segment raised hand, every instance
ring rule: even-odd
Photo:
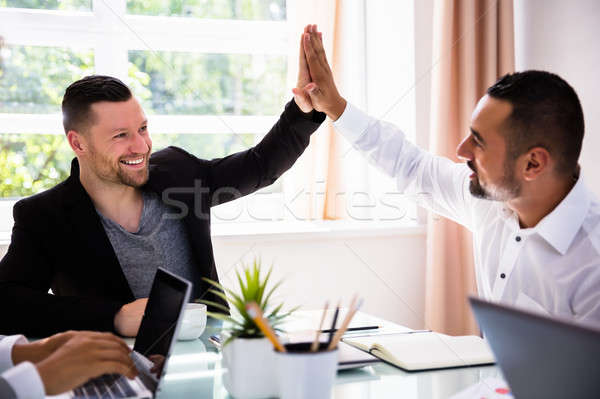
[[[313,108],[307,89],[308,85],[311,83],[311,79],[305,55],[303,42],[304,38],[304,34],[308,33],[312,26],[313,25],[307,25],[304,29],[304,31],[300,38],[299,55],[299,65],[297,86],[291,90],[294,94],[294,99],[299,108],[306,113],[311,112]]]
[[[346,100],[339,93],[335,84],[332,72],[328,63],[322,41],[322,34],[317,31],[316,25],[309,25],[308,32],[303,33],[303,46],[310,75],[312,82],[306,86],[304,90],[308,92],[313,108],[320,112],[324,112],[333,120],[337,120],[343,112],[346,106]]]
[[[42,380],[47,395],[55,395],[72,389],[86,382],[90,379],[104,374],[117,373],[134,379],[138,373],[130,356],[131,350],[124,341],[110,333],[86,332],[78,332],[70,335],[70,339],[57,349],[47,358],[36,364],[37,369]]]

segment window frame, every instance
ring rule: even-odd
[[[127,0],[92,0],[90,11],[68,11],[18,8],[0,8],[0,24],[6,45],[58,47],[71,49],[88,48],[94,50],[94,73],[110,75],[126,81],[128,64],[128,52],[132,50],[186,52],[220,54],[249,54],[272,55],[288,56],[288,21],[208,19],[162,16],[133,15],[126,12]],[[278,115],[157,115],[148,115],[150,132],[166,134],[254,134],[256,143],[266,134],[278,118]],[[29,134],[64,134],[61,114],[0,113],[0,133]],[[12,217],[6,207],[1,207],[0,216],[9,226]],[[5,203],[14,203],[16,199],[4,198]],[[283,196],[279,193],[273,193],[277,199]]]
[[[0,24],[6,44],[66,47],[70,48],[91,48],[94,52],[94,72],[127,79],[128,50],[175,51],[206,53],[284,55],[290,59],[290,40],[296,36],[289,33],[297,4],[292,0],[287,0],[287,21],[260,21],[205,19],[178,17],[131,15],[126,13],[126,0],[92,0],[92,9],[88,12],[8,8],[0,8]],[[415,71],[411,67],[396,76],[396,80],[390,81],[390,75],[384,78],[375,66],[388,59],[387,51],[379,45],[374,53],[370,48],[390,35],[384,33],[398,25],[397,18],[384,12],[388,6],[402,7],[391,0],[387,0],[382,4],[372,4],[363,0],[346,9],[345,18],[352,18],[354,25],[353,40],[357,43],[348,61],[365,58],[365,64],[357,73],[365,78],[358,86],[347,92],[348,99],[375,116],[382,116],[381,104],[377,104],[375,91],[395,85],[405,88],[407,83],[415,80]],[[149,115],[151,133],[206,134],[229,134],[237,132],[254,134],[256,143],[267,133],[279,116],[196,115]],[[0,133],[64,134],[61,114],[0,114]],[[404,127],[408,127],[407,138],[415,142],[414,121],[414,92],[404,99],[406,111],[386,113],[385,119]],[[405,28],[401,35],[395,36],[395,43],[407,48],[409,57],[414,55],[415,39],[411,21],[414,17],[412,2],[402,14]],[[351,187],[371,191],[380,184],[377,180],[380,173],[357,162],[353,170],[359,167],[360,187]],[[279,199],[283,207],[291,194],[284,180],[284,192],[271,194],[273,200]],[[12,215],[0,208],[0,217],[7,223],[0,223],[0,234],[3,225],[10,222]],[[403,67],[404,63],[394,59],[395,65]],[[264,201],[266,209],[272,201]],[[281,220],[275,214],[271,220]],[[16,199],[3,199],[10,202]]]

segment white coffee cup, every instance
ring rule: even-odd
[[[337,349],[326,351],[326,342],[320,345],[319,352],[309,352],[311,343],[297,343],[285,345],[287,353],[276,352],[276,366],[278,378],[279,394],[280,399],[321,399],[330,398],[337,371],[338,361],[338,353]]]
[[[185,307],[177,339],[180,340],[193,340],[198,338],[201,336],[205,329],[207,321],[207,307],[205,304],[193,303],[189,303]]]

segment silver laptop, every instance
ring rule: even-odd
[[[471,296],[469,300],[481,329],[487,339],[505,378],[515,398],[542,398],[547,399],[560,398],[595,399],[600,398],[600,329],[518,309],[504,305],[491,303]]]
[[[139,372],[138,376],[133,380],[117,374],[111,375],[105,375],[91,380],[70,392],[58,397],[72,398],[153,398],[158,391],[176,338],[184,308],[189,300],[191,289],[191,283],[159,267],[153,283],[146,308],[131,356]]]

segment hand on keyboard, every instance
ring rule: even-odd
[[[131,350],[123,340],[109,333],[85,332],[80,332],[75,335],[46,359],[36,364],[37,369],[44,384],[46,394],[55,395],[72,389],[84,383],[90,379],[105,374],[121,374],[134,379],[138,372],[129,354]]]

